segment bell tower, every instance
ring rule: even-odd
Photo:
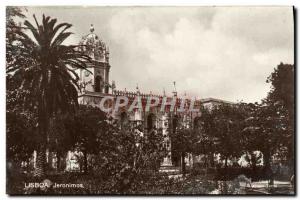
[[[89,72],[85,70],[80,70],[80,83],[84,86],[83,91],[102,93],[109,93],[109,72],[110,68],[109,59],[109,49],[105,44],[99,37],[99,36],[94,33],[95,30],[93,25],[91,25],[89,35],[83,36],[79,44],[80,46],[80,50],[84,52],[84,53],[92,58],[92,63],[88,67]]]

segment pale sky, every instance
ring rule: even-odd
[[[67,22],[73,24],[72,30],[74,34],[68,39],[67,44],[77,44],[82,36],[89,33],[90,24],[94,24],[95,32],[109,47],[111,69],[110,80],[114,80],[118,89],[135,91],[137,83],[142,93],[153,93],[162,94],[164,88],[170,96],[173,89],[173,81],[176,81],[177,93],[182,96],[186,91],[188,96],[200,98],[212,97],[232,101],[242,100],[246,102],[252,102],[259,101],[267,95],[270,85],[266,83],[266,79],[280,62],[294,64],[294,46],[293,7],[287,7],[28,7],[25,13],[28,19],[32,22],[34,13],[40,21],[43,13],[55,18],[60,22]]]

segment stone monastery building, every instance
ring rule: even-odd
[[[116,112],[107,113],[112,117],[119,120],[126,120],[130,123],[142,125],[145,134],[154,128],[164,135],[164,144],[168,151],[168,155],[164,159],[161,166],[178,166],[180,162],[180,157],[172,153],[172,142],[170,139],[170,134],[176,130],[176,124],[181,123],[187,127],[193,126],[195,119],[201,115],[201,107],[209,108],[224,103],[232,103],[214,98],[198,99],[186,99],[185,103],[187,107],[192,103],[194,104],[194,108],[198,109],[198,112],[192,112],[188,110],[184,112],[177,112],[177,110],[181,104],[183,97],[178,97],[176,89],[172,92],[172,95],[168,96],[165,94],[146,94],[140,91],[137,86],[136,91],[130,91],[118,90],[114,81],[110,81],[109,77],[111,66],[109,62],[109,49],[101,39],[95,33],[93,26],[91,26],[90,33],[83,37],[80,44],[85,46],[80,49],[93,59],[93,64],[88,68],[91,73],[85,70],[77,70],[80,80],[79,103],[86,105],[99,106],[101,101],[105,96],[109,96],[113,99],[115,99],[119,96],[125,96],[129,98],[129,106],[137,96],[142,100],[143,109],[147,100],[150,96],[156,97],[160,100],[157,106],[151,107],[149,111],[135,109],[129,112],[128,110],[128,106],[124,106]],[[164,97],[170,102],[174,97],[176,100],[175,107],[172,111],[169,104],[166,107],[162,112],[161,107],[162,101]],[[115,101],[106,101],[106,106],[113,107]],[[189,154],[186,159],[187,166],[189,164],[191,159]]]

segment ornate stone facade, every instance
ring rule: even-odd
[[[82,88],[79,92],[79,103],[81,104],[99,107],[101,100],[106,96],[110,96],[111,100],[105,102],[105,106],[112,108],[115,106],[115,99],[119,96],[126,96],[129,100],[128,106],[123,107],[116,112],[111,111],[108,115],[119,120],[128,120],[134,124],[141,125],[145,134],[152,129],[156,130],[164,136],[164,145],[168,151],[168,155],[163,160],[162,165],[165,166],[178,165],[181,159],[172,155],[172,142],[170,136],[171,133],[176,130],[174,119],[183,126],[188,127],[193,126],[194,118],[201,116],[201,106],[207,107],[209,108],[216,104],[219,104],[225,101],[210,98],[208,99],[194,99],[182,97],[177,97],[177,93],[175,89],[172,95],[168,96],[164,95],[148,94],[141,93],[137,87],[135,92],[115,90],[115,82],[109,83],[109,69],[110,69],[108,48],[105,45],[94,32],[94,28],[91,27],[90,33],[82,38],[81,44],[81,48],[85,53],[93,58],[94,65],[92,65],[88,68],[93,74],[87,72],[82,70],[78,71]],[[130,111],[127,110],[136,97],[140,97],[143,107],[142,111],[138,109],[134,109]],[[155,97],[159,99],[158,105],[149,109],[147,112],[145,108],[148,97]],[[192,102],[195,108],[199,110],[197,112],[187,110],[183,112],[177,112],[184,98],[187,109]],[[161,110],[163,98],[166,98],[169,103],[174,97],[176,100],[174,111],[170,109],[170,105],[166,105],[165,109]],[[186,159],[188,165],[191,159],[190,155]],[[100,77],[100,81],[96,80]]]
[[[79,74],[80,78],[81,89],[84,91],[91,91],[103,93],[108,93],[109,87],[109,72],[110,68],[109,61],[109,50],[107,46],[100,39],[94,32],[93,26],[91,26],[90,31],[88,35],[82,37],[82,39],[79,44],[80,46],[80,50],[93,59],[93,64],[87,68],[90,72],[86,70],[78,70],[77,73]]]

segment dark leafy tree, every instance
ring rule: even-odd
[[[48,169],[52,170],[52,162],[51,157],[54,152],[57,158],[56,162],[56,166],[58,171],[62,171],[65,170],[66,166],[66,157],[69,150],[73,150],[74,148],[74,142],[72,133],[69,125],[70,123],[74,123],[74,119],[73,115],[69,114],[57,114],[52,118],[51,118],[48,136],[49,139],[47,147],[49,151],[49,154],[50,158],[48,158]]]
[[[105,120],[100,125],[101,127],[98,132],[96,140],[99,146],[99,151],[93,165],[93,171],[103,179],[102,183],[104,184],[102,189],[104,192],[111,193],[112,191],[116,193],[129,193],[138,189],[143,182],[156,173],[156,169],[159,165],[165,155],[165,152],[163,146],[163,137],[155,130],[146,137],[145,136],[138,127],[132,127],[129,123],[125,124],[120,128],[119,124],[113,120]]]
[[[249,152],[258,150],[262,151],[263,155],[265,174],[271,176],[270,164],[272,161],[272,157],[276,154],[280,155],[280,156],[283,161],[287,158],[290,162],[291,169],[293,165],[294,152],[293,148],[294,140],[294,65],[283,64],[281,63],[268,78],[267,81],[271,83],[271,90],[268,94],[267,98],[263,100],[261,104],[256,103],[254,104],[249,104],[245,106],[248,112],[248,116],[245,121],[244,136],[244,146]]]
[[[7,111],[6,121],[7,123],[6,131],[7,131],[7,138],[6,142],[7,150],[7,161],[15,162],[19,164],[22,161],[28,161],[32,154],[36,145],[35,141],[30,139],[35,137],[36,131],[36,119],[31,113],[27,112],[23,112],[23,113]],[[17,166],[20,167],[20,165]]]
[[[74,111],[78,105],[77,94],[78,82],[79,78],[73,69],[85,69],[88,62],[90,62],[90,58],[84,55],[77,50],[77,46],[69,45],[64,45],[63,42],[73,33],[66,31],[73,25],[66,23],[56,25],[57,20],[43,15],[42,23],[40,25],[34,15],[36,26],[35,28],[29,21],[25,20],[24,24],[26,29],[29,30],[33,37],[29,36],[22,30],[20,31],[16,30],[17,38],[15,43],[18,44],[17,50],[11,49],[15,55],[12,61],[7,63],[6,69],[7,73],[13,76],[22,76],[22,81],[19,87],[22,90],[29,90],[28,94],[22,100],[24,108],[33,110],[36,109],[37,115],[39,137],[38,140],[36,174],[38,176],[44,175],[45,169],[44,165],[45,161],[45,151],[48,140],[49,123],[52,117],[58,113],[65,113]]]
[[[201,116],[194,119],[194,123],[193,130],[194,128],[193,140],[193,154],[196,155],[200,155],[200,154],[204,155],[205,161],[204,159],[204,164],[207,168],[209,164],[209,162],[212,167],[214,164],[214,153],[216,153],[216,148],[215,141],[216,139],[215,134],[216,132],[214,124],[214,115],[215,113],[203,107],[202,106],[201,112]]]
[[[18,45],[14,42],[17,40],[17,35],[16,33],[22,29],[21,25],[16,23],[15,20],[15,18],[19,17],[20,18],[25,18],[25,16],[23,13],[23,9],[20,7],[15,7],[10,6],[6,7],[6,50],[7,48],[6,55],[6,62],[9,63],[13,62],[15,57],[14,57],[16,52],[13,51],[18,49],[14,47]]]
[[[294,117],[294,96],[295,92],[294,87],[294,65],[280,63],[274,70],[267,80],[268,83],[271,83],[271,90],[268,95],[268,99],[275,102],[282,104],[283,107],[288,110],[289,117],[291,118],[291,121]]]
[[[195,137],[195,131],[191,128],[187,128],[182,126],[181,125],[175,133],[174,133],[172,137],[173,141],[172,145],[176,152],[180,155],[181,161],[181,171],[184,176],[186,172],[186,168],[185,157],[187,153],[193,153],[193,147],[195,140],[194,135]]]
[[[68,138],[68,142],[71,146],[70,149],[77,149],[83,153],[83,170],[86,174],[88,170],[88,154],[96,154],[99,150],[99,144],[97,140],[97,133],[102,131],[101,123],[103,123],[106,119],[105,113],[102,112],[99,108],[85,105],[80,105],[78,110],[74,116],[70,116],[66,122],[65,121],[66,130]]]
[[[263,152],[263,159],[264,163],[265,175],[270,175],[270,167],[272,155],[277,152],[281,145],[284,138],[284,133],[286,129],[285,124],[285,117],[281,116],[281,112],[274,112],[279,108],[273,107],[276,105],[262,103],[264,104],[250,104],[249,106],[251,110],[250,115],[245,121],[245,127],[243,130],[243,135],[244,135],[243,139],[245,143],[245,147],[250,151],[255,151],[257,150]]]
[[[241,139],[242,133],[241,135],[242,125],[242,116],[239,111],[238,106],[234,105],[225,104],[221,104],[212,110],[213,114],[213,123],[215,128],[215,132],[214,136],[216,141],[216,152],[221,154],[221,159],[225,161],[225,167],[227,169],[228,159],[235,158],[239,157],[242,153]]]
[[[259,127],[255,126],[255,123],[259,121],[257,117],[255,122],[255,120],[254,120],[259,104],[257,103],[248,103],[250,104],[244,103],[240,103],[239,105],[239,109],[244,113],[242,121],[243,119],[242,132],[242,139],[241,137],[243,148],[243,153],[245,153],[245,158],[248,163],[249,163],[253,170],[254,171],[256,171],[256,167],[260,160],[262,156],[262,154],[257,155],[255,152],[261,150],[261,139],[262,135],[259,131]]]
[[[294,158],[294,119],[295,121],[294,112],[295,107],[294,102],[295,93],[294,84],[294,65],[280,63],[274,70],[270,76],[268,77],[267,82],[271,83],[271,89],[266,100],[266,103],[273,106],[276,110],[273,112],[279,112],[282,117],[286,119],[285,124],[286,129],[284,133],[285,138],[283,140],[285,144],[284,145],[287,149],[286,156],[290,163],[291,168],[293,168]]]
[[[25,96],[28,91],[26,90],[19,90],[17,85],[20,85],[22,81],[22,76],[12,76],[11,74],[7,74],[6,79],[6,143],[7,151],[6,151],[8,167],[8,176],[12,175],[18,176],[10,172],[14,171],[12,168],[20,169],[22,161],[28,161],[32,154],[34,149],[35,144],[34,140],[30,140],[35,137],[36,129],[36,116],[34,112],[31,112],[27,109],[22,109],[22,103],[21,99]],[[6,9],[6,63],[12,63],[16,58],[16,51],[13,51],[15,46],[17,46],[16,42],[17,38],[16,32],[21,30],[23,28],[15,22],[15,18],[24,18],[23,12],[24,10],[19,7],[15,7],[7,6]]]

